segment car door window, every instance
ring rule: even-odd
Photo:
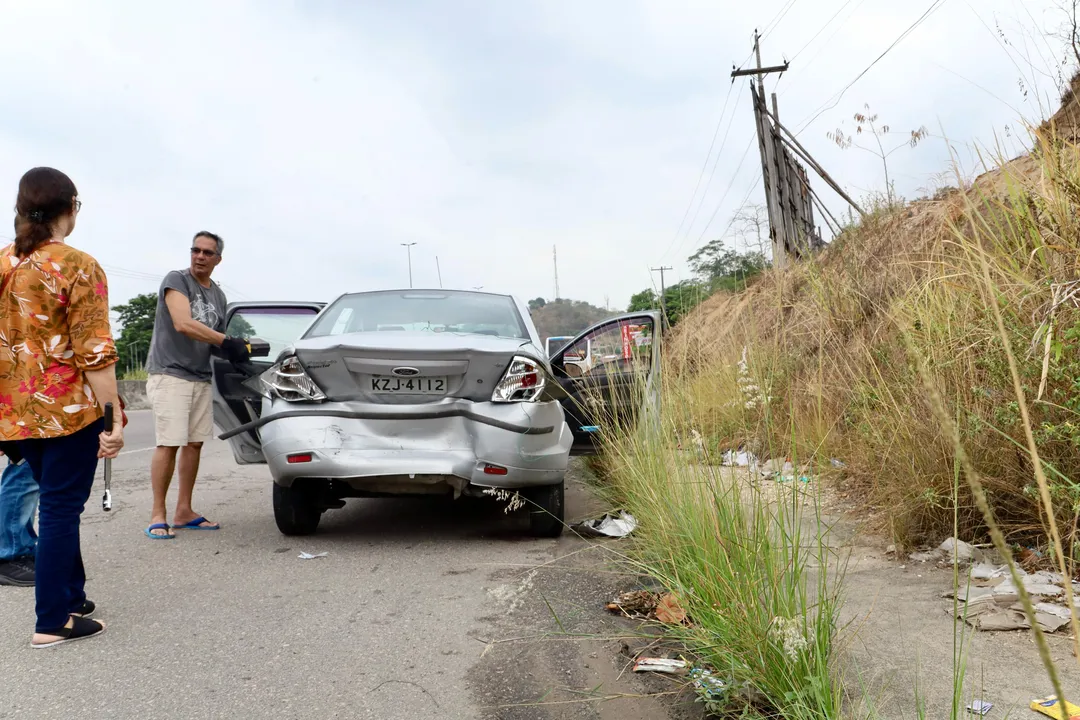
[[[287,346],[295,341],[304,331],[318,312],[314,307],[253,307],[251,308],[239,308],[232,314],[225,332],[227,336],[247,338],[257,337],[271,344],[269,358],[273,359]]]
[[[650,318],[636,319],[610,323],[579,339],[562,351],[563,363],[570,377],[590,378],[604,375],[648,373],[652,363],[653,322]]]

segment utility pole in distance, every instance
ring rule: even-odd
[[[658,268],[650,268],[650,272],[660,272],[661,278],[660,309],[664,318],[667,317],[665,297],[666,292],[665,277],[664,272],[673,269],[671,266],[662,266]]]
[[[411,267],[411,247],[417,243],[414,242],[410,243],[399,243],[407,249],[408,261],[409,283],[409,287],[412,288],[413,287],[413,283]]]

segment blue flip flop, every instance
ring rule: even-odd
[[[169,524],[165,523],[154,523],[144,529],[144,533],[150,538],[156,540],[161,540],[174,539],[175,535],[167,534],[161,535],[151,532],[158,529],[169,530],[170,528]]]
[[[221,525],[213,525],[206,527],[202,526],[201,524],[209,521],[204,517],[200,516],[186,523],[172,526],[177,529],[206,530],[219,530]]]

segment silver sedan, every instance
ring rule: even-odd
[[[250,338],[254,358],[250,366],[237,367],[220,358],[214,358],[214,416],[222,438],[229,441],[238,464],[266,463],[273,479],[274,516],[281,532],[290,536],[314,533],[325,510],[344,506],[346,498],[418,494],[489,495],[527,507],[533,535],[556,537],[564,526],[564,479],[570,455],[596,452],[596,437],[612,416],[633,417],[654,392],[659,361],[658,312],[621,315],[588,329],[548,358],[526,305],[513,296],[478,292],[409,289],[344,294],[331,303],[246,302],[229,305],[226,334]]]

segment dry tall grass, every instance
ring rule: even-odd
[[[963,446],[985,486],[988,501],[1009,541],[1049,551],[1048,531],[1005,347],[990,303],[997,302],[1012,347],[1059,528],[1068,548],[1080,547],[1080,423],[1080,150],[1071,121],[1078,113],[1072,98],[1055,120],[1038,130],[1033,154],[1002,164],[970,185],[901,207],[883,208],[845,232],[821,255],[781,274],[771,272],[742,294],[713,297],[683,322],[667,346],[667,391],[677,397],[684,428],[702,431],[714,449],[745,443],[760,454],[791,453],[825,463],[834,456],[847,464],[842,483],[863,490],[871,505],[886,509],[887,530],[909,545],[952,533],[956,452],[935,416],[918,369],[921,359],[959,429]],[[968,489],[960,495],[959,524],[966,536],[986,537],[986,523]],[[992,293],[984,281],[983,261],[989,268]]]

